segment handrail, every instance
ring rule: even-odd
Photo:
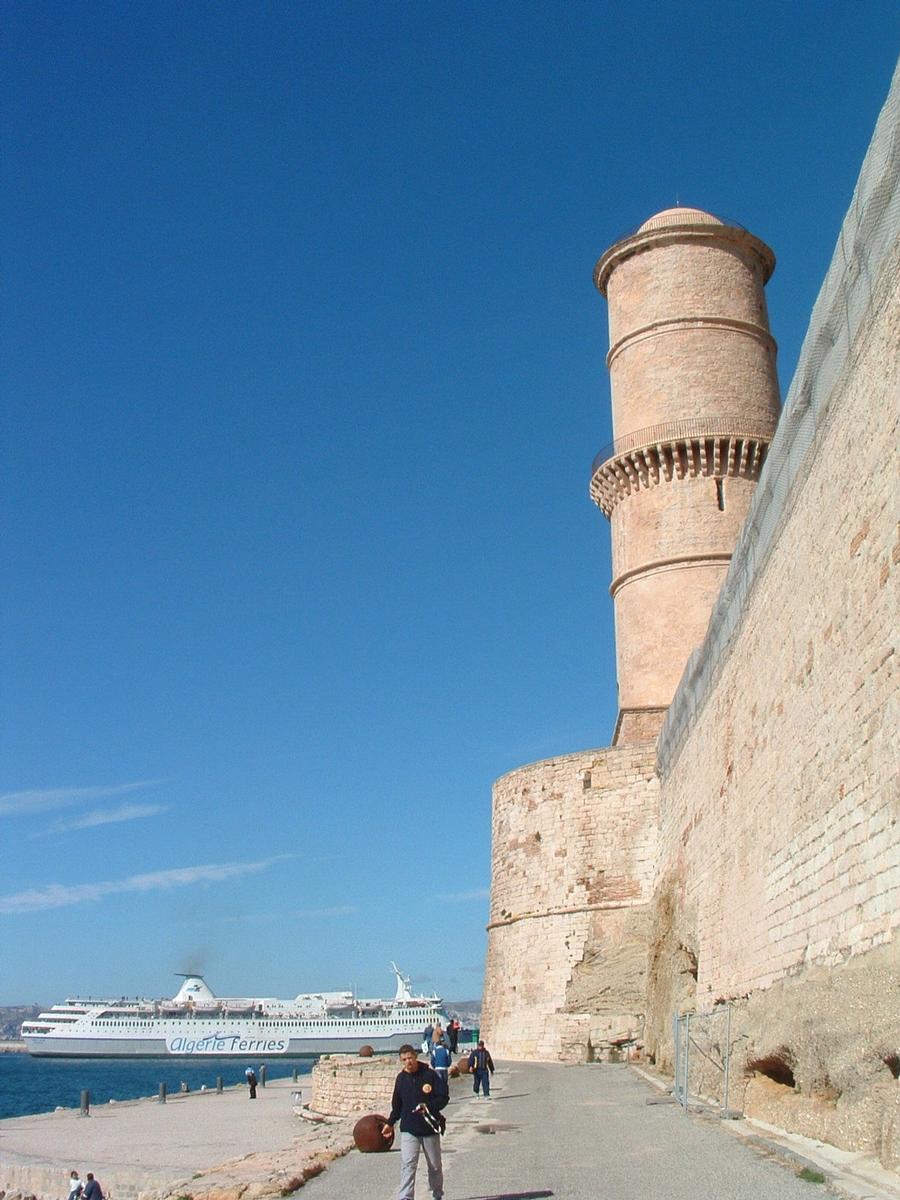
[[[595,475],[598,469],[608,461],[632,450],[668,442],[727,436],[747,438],[768,442],[774,434],[776,422],[773,418],[770,430],[763,431],[754,423],[726,417],[698,417],[669,422],[643,428],[617,438],[602,448],[592,461],[591,478]]]

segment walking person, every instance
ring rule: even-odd
[[[249,1097],[251,1100],[256,1099],[257,1091],[257,1077],[252,1067],[248,1066],[245,1071],[245,1076],[249,1089]]]
[[[458,1042],[461,1025],[460,1021],[455,1016],[448,1022],[447,1032],[449,1039],[449,1047],[451,1054],[455,1054],[458,1049]]]
[[[104,1195],[101,1186],[92,1173],[88,1172],[86,1176],[86,1182],[81,1195],[83,1200],[104,1200]]]
[[[449,1075],[449,1070],[452,1060],[450,1052],[443,1038],[433,1046],[431,1057],[431,1065],[435,1072],[441,1075],[446,1085]]]
[[[430,1053],[432,1046],[432,1037],[434,1030],[433,1024],[429,1022],[424,1029],[422,1049],[424,1053]]]
[[[485,1045],[483,1040],[479,1040],[476,1049],[471,1052],[468,1059],[468,1063],[470,1070],[474,1075],[473,1091],[477,1096],[481,1087],[485,1098],[490,1096],[490,1076],[494,1071],[494,1064],[491,1056]]]
[[[396,1200],[414,1200],[416,1173],[420,1151],[424,1151],[428,1172],[428,1183],[434,1200],[443,1200],[443,1185],[440,1134],[444,1122],[441,1111],[450,1100],[446,1080],[428,1065],[419,1061],[415,1049],[409,1044],[400,1047],[399,1056],[402,1068],[395,1081],[390,1114],[382,1129],[382,1136],[390,1138],[395,1124],[400,1121],[401,1178]]]

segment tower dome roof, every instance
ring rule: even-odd
[[[712,214],[698,208],[678,206],[660,211],[640,225],[638,232],[642,232],[674,225],[714,225],[721,226],[725,223]]]

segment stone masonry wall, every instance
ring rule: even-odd
[[[359,1112],[389,1113],[394,1084],[399,1068],[399,1061],[395,1055],[362,1058],[355,1055],[322,1055],[311,1072],[312,1090],[310,1110],[325,1115],[344,1116]]]
[[[22,1197],[32,1196],[39,1200],[66,1200],[68,1171],[60,1166],[35,1163],[11,1163],[4,1158],[0,1163],[0,1189],[9,1200],[13,1200],[17,1193]],[[117,1200],[162,1200],[183,1177],[179,1172],[172,1170],[157,1170],[149,1167],[141,1173],[133,1168],[104,1169],[100,1178],[106,1194]]]
[[[660,859],[654,909],[648,1044],[662,1063],[671,1059],[670,1018],[675,1008],[707,1009],[719,998],[751,996],[741,1053],[744,1063],[783,1061],[794,1076],[778,1121],[856,1149],[867,1148],[900,1166],[900,1089],[892,1072],[900,1039],[895,930],[900,922],[900,758],[896,647],[900,606],[900,416],[900,248],[898,242],[882,270],[874,298],[831,402],[828,416],[788,498],[783,526],[747,600],[744,614],[706,699],[661,782]],[[827,970],[852,962],[856,991],[844,996]],[[820,1032],[832,1023],[841,1033],[829,1041]],[[805,1103],[805,1126],[795,1111]],[[791,1004],[782,1003],[788,979]],[[780,1115],[768,1104],[767,1120]]]
[[[536,763],[505,775],[494,785],[491,913],[481,1033],[495,1056],[544,1059],[586,1058],[590,1046],[601,1051],[615,1037],[640,1030],[645,990],[646,913],[656,846],[657,798],[653,743],[586,752]]]

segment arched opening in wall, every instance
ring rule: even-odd
[[[795,1079],[793,1071],[794,1058],[790,1050],[785,1047],[780,1047],[775,1053],[754,1059],[748,1060],[745,1070],[747,1074],[760,1074],[783,1086],[795,1088]]]

